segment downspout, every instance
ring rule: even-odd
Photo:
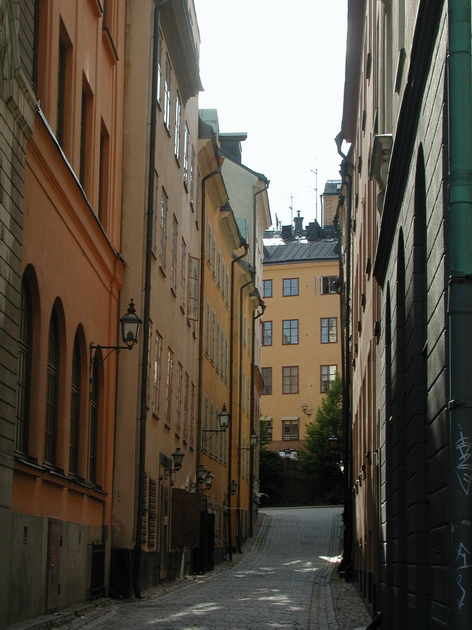
[[[234,365],[234,337],[233,333],[234,323],[234,265],[248,254],[249,245],[244,241],[244,251],[241,255],[234,258],[231,263],[230,310],[230,367],[229,376],[230,388],[229,411],[232,415],[233,407],[233,393]],[[228,520],[227,531],[227,554],[230,561],[232,561],[232,528],[231,505],[232,462],[233,430],[232,421],[229,428],[228,461],[227,494],[227,516]]]
[[[196,451],[197,449],[197,459],[196,466],[198,467],[201,462],[201,447],[202,437],[201,432],[203,424],[203,367],[204,327],[203,323],[204,319],[205,273],[205,263],[206,259],[205,254],[206,226],[206,182],[211,178],[220,173],[223,165],[224,159],[219,153],[218,149],[216,149],[217,168],[207,175],[203,177],[202,183],[201,222],[200,231],[201,235],[200,242],[200,275],[199,298],[199,337],[198,360],[198,400],[197,404],[198,412],[197,425],[198,423]],[[196,491],[200,491],[199,483]]]
[[[452,626],[457,630],[469,630],[472,617],[472,503],[470,493],[471,467],[470,458],[472,438],[472,380],[471,375],[472,347],[472,178],[471,27],[471,11],[470,0],[448,0],[449,29],[448,84],[449,126],[449,246],[450,261],[448,307],[449,331],[449,394],[451,513],[451,569],[450,573],[453,616]]]
[[[345,282],[345,292],[341,282],[341,322],[344,332],[341,338],[343,360],[342,364],[343,414],[343,458],[345,465],[343,491],[344,519],[344,533],[343,556],[338,570],[344,572],[346,581],[350,580],[352,569],[353,510],[351,493],[352,479],[351,443],[352,439],[350,418],[351,414],[351,373],[350,369],[351,361],[350,328],[351,272],[351,233],[352,211],[352,176],[348,169],[354,167],[352,161],[341,151],[342,137],[342,131],[336,138],[338,153],[342,157],[341,172],[343,184],[347,178],[347,211],[345,225],[346,235],[346,251],[345,255],[346,267],[344,276]],[[343,256],[340,251],[340,262]],[[339,268],[343,270],[342,263]]]
[[[259,423],[255,417],[255,343],[256,337],[255,332],[256,324],[256,320],[264,314],[266,306],[264,302],[261,299],[261,304],[259,306],[262,310],[258,313],[256,308],[253,312],[251,351],[251,386],[250,401],[251,405],[250,414],[251,424],[250,433],[251,437],[254,434],[260,437],[260,430]],[[254,501],[255,459],[256,447],[251,447],[250,454],[250,530],[249,534],[252,538],[254,527]],[[258,430],[256,432],[256,425]]]
[[[238,431],[237,454],[237,470],[238,476],[237,499],[237,540],[238,552],[242,553],[241,544],[241,526],[240,522],[241,504],[241,453],[242,431],[242,410],[243,404],[242,395],[243,387],[242,389],[243,369],[242,365],[243,355],[243,292],[245,288],[254,283],[255,271],[251,270],[251,280],[240,286],[239,303],[239,377],[238,406]]]
[[[147,384],[148,362],[150,319],[151,263],[154,193],[154,181],[157,115],[157,103],[156,99],[159,46],[159,14],[161,7],[173,0],[162,0],[154,4],[154,15],[152,61],[152,71],[150,101],[150,118],[148,169],[147,213],[146,222],[145,243],[144,294],[142,349],[141,382],[139,432],[138,473],[138,489],[135,540],[135,548],[133,570],[133,589],[137,598],[141,598],[140,583],[140,573],[142,553],[141,534],[144,509],[146,476],[145,471],[146,425],[147,417]]]

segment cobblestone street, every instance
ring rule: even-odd
[[[143,629],[170,630],[261,630],[284,629],[317,630],[351,630],[356,627],[365,627],[370,620],[359,601],[358,625],[338,624],[329,582],[333,564],[338,560],[341,508],[300,508],[296,509],[271,509],[266,512],[257,538],[250,552],[234,568],[199,579],[159,597],[137,602],[115,603],[103,614],[93,620],[82,620],[69,627],[87,630],[139,630]]]

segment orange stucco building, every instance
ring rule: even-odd
[[[122,123],[123,117],[125,10],[118,2],[107,8],[106,18],[99,2],[73,2],[62,0],[44,0],[32,4],[20,3],[18,36],[30,45],[22,59],[36,103],[33,131],[26,146],[21,265],[21,307],[19,313],[19,357],[17,379],[16,430],[14,445],[10,536],[6,541],[8,557],[14,558],[6,585],[8,600],[7,623],[49,612],[107,592],[110,551],[111,502],[116,384],[116,354],[103,361],[98,350],[89,348],[92,341],[103,346],[117,346],[119,294],[126,265],[121,256]],[[92,355],[98,358],[92,368]]]

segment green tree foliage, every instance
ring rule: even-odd
[[[308,474],[313,474],[316,478],[315,496],[318,503],[337,503],[341,501],[342,485],[342,473],[340,467],[342,452],[343,435],[342,426],[342,382],[340,376],[336,374],[336,377],[317,411],[315,419],[307,424],[305,435],[305,447],[300,451],[301,469]],[[337,437],[337,450],[330,448],[329,437]]]

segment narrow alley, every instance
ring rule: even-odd
[[[366,627],[369,619],[360,600],[347,602],[348,609],[358,606],[357,625],[345,625],[338,623],[330,585],[330,577],[333,565],[337,561],[340,547],[341,508],[321,508],[271,509],[263,512],[262,525],[251,551],[235,566],[227,571],[200,578],[162,596],[138,602],[116,603],[99,617],[89,621],[79,620],[69,627],[86,630],[139,630],[147,628],[171,630],[244,630],[294,629],[307,630],[352,630],[356,627]]]

